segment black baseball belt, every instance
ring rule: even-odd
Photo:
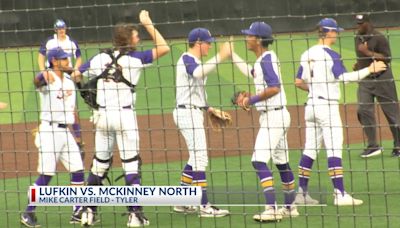
[[[44,121],[42,122],[47,122],[50,126],[54,126],[54,125],[58,127],[59,128],[66,128],[69,126],[66,124],[61,123],[50,121]]]
[[[207,107],[202,107],[191,105],[177,105],[177,108],[184,109],[194,109],[203,110],[207,110]]]

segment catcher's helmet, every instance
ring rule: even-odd
[[[66,24],[64,20],[60,19],[57,19],[54,24],[54,29],[64,29],[66,28]]]

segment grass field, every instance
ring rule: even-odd
[[[327,206],[315,207],[299,207],[301,216],[293,219],[285,219],[280,223],[266,225],[270,227],[360,227],[397,227],[400,222],[400,209],[398,205],[400,198],[400,168],[398,159],[389,157],[387,153],[381,157],[366,160],[359,158],[358,149],[363,145],[351,145],[348,151],[344,152],[345,185],[348,192],[354,192],[355,196],[364,200],[364,205],[356,207],[333,207],[332,186],[326,170],[326,156],[323,150],[315,164],[309,188],[316,192],[321,192],[322,202],[326,202]],[[211,201],[220,204],[263,204],[262,190],[260,188],[248,156],[235,157],[215,158],[210,161],[208,177],[209,183],[209,194]],[[262,226],[251,219],[255,212],[261,211],[263,207],[251,206],[220,206],[228,208],[232,214],[224,218],[199,218],[195,215],[185,215],[173,213],[171,207],[145,207],[146,216],[151,220],[151,227],[258,227]],[[26,189],[35,180],[36,176],[13,179],[0,180],[0,227],[18,227],[19,223],[18,214],[26,207]],[[172,162],[159,164],[147,164],[143,166],[143,185],[177,185],[182,166],[182,162]],[[46,227],[73,227],[68,222],[71,211],[71,207],[41,207],[37,209],[38,220]],[[123,227],[127,220],[127,216],[119,216],[125,212],[125,207],[101,207],[102,227]],[[67,174],[62,174],[51,181],[52,185],[68,185],[69,181]],[[290,150],[291,165],[295,173],[300,154],[298,150]],[[279,175],[275,173],[275,184],[278,194],[278,203],[283,201],[280,189]],[[120,170],[114,170],[113,176],[120,175]],[[123,185],[123,181],[119,181],[113,185]],[[390,142],[386,142],[383,146],[390,147]],[[318,198],[319,194],[313,193],[314,197]]]
[[[20,123],[38,121],[38,97],[33,87],[32,80],[37,70],[36,58],[37,54],[37,47],[32,48],[7,49],[0,52],[0,101],[4,101],[10,104],[8,109],[0,113],[0,123]],[[143,72],[137,91],[137,109],[139,114],[158,114],[171,112],[175,104],[175,77],[174,68],[179,57],[186,49],[185,43],[181,40],[174,40],[170,42],[171,52]],[[304,92],[295,89],[293,82],[298,67],[298,63],[301,53],[316,42],[315,37],[309,37],[303,34],[287,35],[277,35],[272,48],[280,57],[282,74],[289,105],[303,104],[306,96]],[[208,100],[211,105],[231,109],[230,99],[235,88],[249,90],[253,89],[252,82],[241,75],[231,62],[227,61],[219,66],[217,71],[209,75],[207,83]],[[352,68],[355,59],[353,39],[353,32],[343,32],[342,37],[334,48],[341,53],[348,71]],[[400,74],[400,30],[388,30],[388,34],[390,38],[393,61],[392,67],[396,80]],[[236,37],[235,48],[236,52],[251,63],[256,59],[252,53],[246,51],[243,37]],[[342,101],[348,103],[356,103],[356,82],[343,87]],[[81,44],[84,59],[88,59],[98,51],[99,46],[92,44]],[[83,119],[91,115],[85,104],[80,99],[78,107]],[[101,47],[105,47],[109,44],[102,44]],[[219,38],[220,42],[225,38]],[[148,45],[148,41],[143,44]],[[214,48],[214,52],[218,49]]]
[[[201,219],[194,215],[180,215],[172,213],[170,207],[146,207],[145,211],[151,222],[151,227],[326,227],[397,227],[400,222],[400,209],[397,204],[400,200],[400,164],[398,159],[390,158],[386,152],[382,157],[365,160],[359,159],[359,149],[363,145],[350,145],[351,151],[343,152],[347,192],[354,192],[356,196],[364,200],[364,206],[335,208],[332,203],[331,184],[326,171],[326,155],[321,151],[321,156],[315,165],[311,185],[312,189],[323,192],[322,199],[326,201],[328,206],[304,208],[300,208],[301,217],[292,220],[288,219],[278,224],[261,225],[252,220],[253,214],[263,209],[259,207],[229,206],[232,216],[215,219]],[[8,49],[0,51],[0,100],[9,103],[9,108],[0,112],[0,124],[36,122],[38,118],[38,97],[31,82],[37,70],[36,61],[37,47],[31,48]],[[218,204],[263,203],[258,181],[251,165],[249,156],[236,157],[215,158],[210,160],[209,171],[210,198]],[[172,50],[168,57],[164,57],[143,72],[137,91],[138,95],[137,110],[140,115],[170,113],[175,105],[174,68],[177,60],[186,47],[180,40],[172,40],[171,44]],[[306,35],[302,34],[289,35],[283,34],[278,36],[272,48],[280,57],[282,74],[289,105],[303,104],[306,94],[295,89],[293,82],[301,53],[309,46],[315,43],[315,39],[306,40]],[[26,203],[26,189],[35,180],[36,176],[0,180],[0,227],[19,227],[19,213],[24,210]],[[209,76],[207,84],[209,104],[231,110],[230,98],[235,88],[249,90],[253,89],[252,83],[242,75],[228,62],[219,66],[218,71]],[[144,164],[144,185],[177,185],[182,165],[181,161],[158,164]],[[71,227],[68,222],[71,211],[69,207],[44,207],[37,210],[40,223],[46,227]],[[101,212],[103,227],[123,227],[127,220],[127,216],[120,216],[126,209],[122,207],[102,207]],[[350,70],[355,58],[352,32],[343,32],[340,41],[334,48],[342,54],[346,67]],[[389,30],[393,61],[392,65],[397,85],[400,72],[400,30]],[[353,83],[342,88],[342,102],[355,104],[357,84]],[[246,52],[244,42],[239,40],[244,37],[236,37],[235,49],[238,54],[252,62],[255,58],[252,54]],[[98,46],[91,44],[81,44],[85,60],[97,52]],[[295,172],[301,151],[291,150],[291,165]],[[51,184],[67,185],[69,183],[67,174],[60,174]],[[88,118],[90,113],[85,104],[79,99],[79,108],[82,118]],[[279,187],[279,177],[275,174],[277,190]],[[384,147],[391,148],[390,142],[385,142]],[[281,193],[278,199],[282,202]],[[113,184],[123,185],[123,182]]]

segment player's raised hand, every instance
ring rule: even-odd
[[[151,25],[153,24],[151,19],[149,15],[149,12],[145,10],[141,10],[143,11],[140,11],[139,15],[139,19],[143,26]]]
[[[371,74],[372,73],[378,73],[382,71],[385,71],[387,69],[387,65],[382,61],[376,61],[376,60],[372,62],[368,68]]]
[[[219,53],[221,60],[225,60],[226,59],[232,55],[231,45],[230,42],[224,42],[220,47]]]

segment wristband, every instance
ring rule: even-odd
[[[258,95],[253,95],[255,96],[251,96],[249,100],[249,105],[254,105],[256,103],[261,101],[262,100],[260,96]]]

